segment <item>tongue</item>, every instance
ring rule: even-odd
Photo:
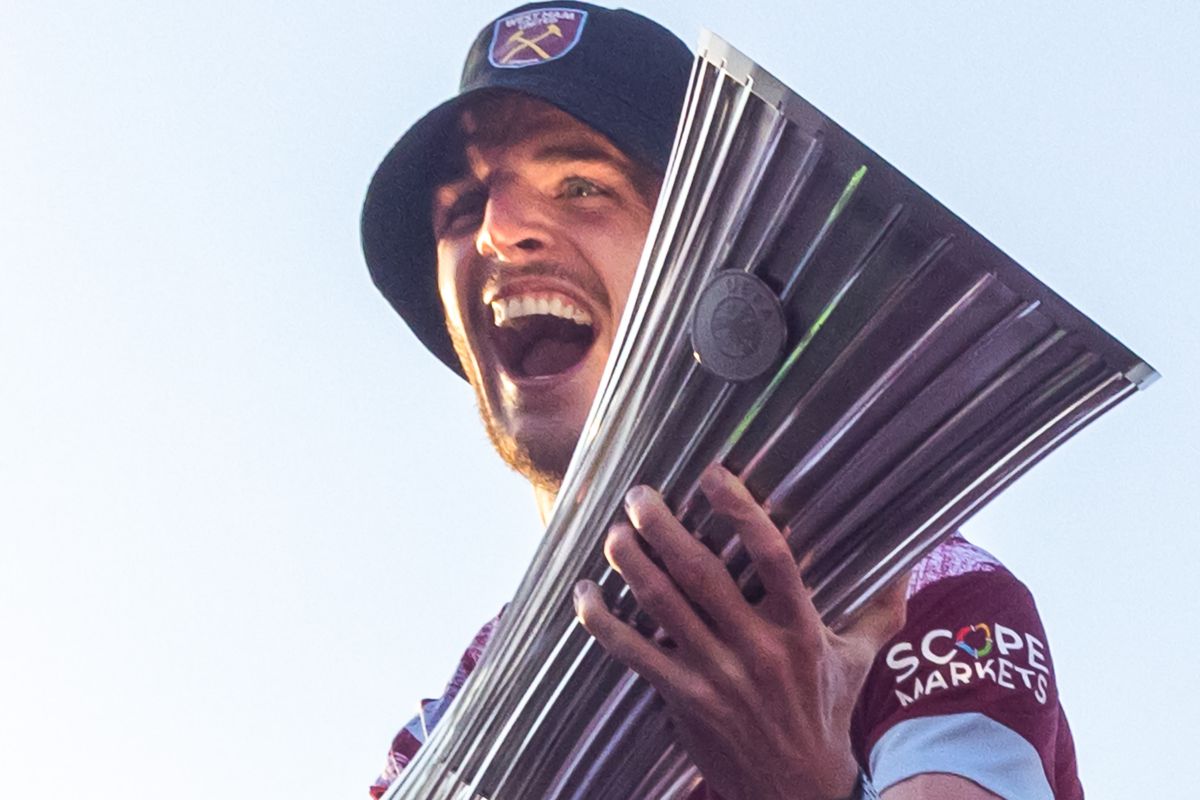
[[[525,375],[532,377],[552,375],[563,372],[580,361],[585,353],[588,345],[584,342],[559,340],[547,338],[533,343],[528,349],[522,360],[521,367]]]

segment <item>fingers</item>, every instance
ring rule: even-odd
[[[714,555],[677,521],[658,493],[648,487],[638,485],[626,494],[626,511],[638,533],[649,543],[661,558],[671,579],[688,599],[710,616],[719,629],[735,635],[755,621],[754,611],[745,601],[720,559]],[[648,566],[661,574],[660,570],[647,560]],[[637,594],[630,575],[626,579]],[[659,622],[666,625],[666,620],[659,618]],[[687,609],[694,618],[695,612]],[[620,570],[621,566],[613,563]]]
[[[815,624],[820,621],[785,538],[740,480],[721,465],[715,464],[707,468],[701,476],[700,485],[714,512],[733,521],[737,534],[753,561],[768,597],[797,620]]]
[[[581,580],[576,585],[574,591],[574,603],[576,614],[582,625],[601,645],[609,654],[641,675],[662,691],[663,687],[671,686],[676,677],[677,670],[667,655],[629,626],[617,619],[609,610],[599,587],[593,581]]]
[[[675,582],[654,563],[642,548],[632,527],[620,522],[611,529],[605,544],[605,553],[610,563],[626,582],[638,603],[665,631],[673,640],[690,653],[710,651],[721,646],[707,625],[680,591]]]

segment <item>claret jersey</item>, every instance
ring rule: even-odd
[[[881,650],[867,678],[854,715],[851,734],[856,755],[879,791],[921,773],[948,773],[965,777],[1000,797],[1024,800],[1081,800],[1084,796],[1077,775],[1073,742],[1059,698],[1047,639],[1030,592],[991,555],[955,534],[915,566],[909,582],[906,626]],[[422,700],[419,712],[394,738],[384,770],[370,788],[371,796],[379,799],[423,743],[474,668],[492,635],[498,617],[485,625],[472,641],[441,698]],[[715,800],[702,787],[690,800]]]
[[[963,776],[1004,798],[1078,800],[1084,796],[1077,775],[1074,745],[1060,701],[1047,639],[1030,591],[992,556],[958,536],[953,536],[917,565],[910,579],[906,622],[902,630],[882,648],[868,676],[854,715],[851,732],[856,754],[879,791],[920,773],[948,773]]]

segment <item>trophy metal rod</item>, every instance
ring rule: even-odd
[[[715,187],[722,176],[721,167],[737,139],[738,128],[736,123],[745,107],[749,94],[744,87],[734,105],[734,123],[723,136],[715,158],[716,166],[711,172],[700,199],[701,211],[697,218],[703,219],[703,207],[709,203],[713,195]],[[701,226],[693,226],[684,239],[684,250],[696,248],[696,240]],[[714,92],[714,103],[709,109],[709,113],[705,121],[706,126],[715,115],[716,107],[715,99],[719,98],[719,92]],[[566,681],[580,661],[576,659],[572,667],[563,675],[559,677],[559,681]],[[518,747],[516,753],[509,753],[509,759],[518,756],[522,748]],[[537,718],[533,723],[535,727],[546,717],[542,716]],[[668,320],[666,327],[670,328],[675,324]],[[525,742],[531,741],[527,736]]]

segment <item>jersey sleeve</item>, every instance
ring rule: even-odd
[[[1076,796],[1073,791],[1056,792],[1064,734],[1069,741],[1045,633],[1030,592],[1005,569],[949,577],[928,585],[909,598],[906,625],[881,651],[870,672],[853,719],[852,737],[858,756],[880,791],[915,775],[934,772],[959,775],[1002,797],[1034,799]],[[1069,755],[1073,771],[1073,748]]]

